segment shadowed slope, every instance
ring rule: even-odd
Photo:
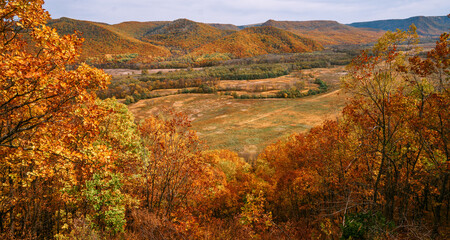
[[[223,30],[227,30],[238,31],[241,29],[237,26],[232,24],[228,24],[212,23],[207,24],[218,29]]]
[[[368,28],[379,29],[387,31],[395,31],[396,29],[400,29],[406,31],[412,23],[417,27],[417,34],[425,36],[437,36],[444,32],[450,31],[450,19],[446,16],[434,16],[430,17],[418,16],[405,19],[398,19],[384,20],[365,22],[360,22],[349,24],[351,26],[361,28]]]
[[[115,30],[111,25],[86,21],[82,21],[65,18],[49,20],[48,25],[56,29],[60,35],[72,34],[76,31],[82,33],[81,35],[85,40],[83,47],[82,57],[102,57],[108,54],[121,54],[136,53],[140,55],[152,58],[153,57],[169,56],[170,52],[166,48],[146,43],[120,32]]]

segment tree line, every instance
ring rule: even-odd
[[[207,91],[202,91],[206,88],[211,88],[216,87],[221,79],[232,80],[246,80],[272,78],[286,75],[295,70],[295,66],[288,64],[254,64],[246,66],[226,66],[207,68],[199,70],[194,70],[190,69],[164,73],[160,72],[152,74],[148,74],[144,73],[140,75],[126,76],[117,77],[113,78],[107,89],[102,89],[97,92],[98,96],[103,99],[114,97],[120,99],[127,98],[137,101],[141,99],[147,99],[159,96],[151,92],[152,90],[165,89],[183,89],[184,92],[190,91],[191,92],[212,93],[211,89]],[[190,88],[196,89],[186,90]]]

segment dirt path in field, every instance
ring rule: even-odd
[[[294,108],[294,106],[291,106],[287,107],[274,110],[273,111],[262,114],[258,114],[254,117],[250,119],[241,122],[237,124],[237,125],[241,127],[247,124],[250,124],[263,119],[266,118],[287,112],[289,110]],[[304,101],[307,102],[316,102],[320,100],[321,99],[330,97],[338,94],[342,90],[340,89],[321,95],[317,96],[313,96],[309,98],[305,98]],[[318,121],[318,120],[309,115],[310,120],[313,121]],[[307,117],[307,115],[304,116]]]
[[[332,97],[336,95],[339,95],[342,89],[338,89],[324,94],[315,95],[311,95],[303,98],[304,101],[307,102],[313,102],[326,98]]]
[[[264,147],[280,138],[288,136],[293,133],[305,131],[327,119],[335,119],[341,112],[347,98],[344,90],[338,89],[339,75],[342,69],[336,69],[337,73],[333,73],[330,69],[323,69],[327,74],[314,73],[314,77],[322,79],[328,83],[335,83],[330,85],[330,91],[325,93],[296,99],[235,99],[231,96],[216,94],[176,94],[158,98],[143,100],[128,106],[138,122],[148,116],[161,114],[161,110],[167,108],[184,112],[192,122],[192,129],[196,131],[200,137],[204,141],[213,149],[229,149],[237,152],[247,159],[255,159],[258,153],[262,151]],[[241,87],[247,89],[256,89],[256,85],[265,86],[269,90],[271,85],[279,87],[297,80],[298,76],[284,76],[273,79],[265,79],[245,81],[221,81],[221,87]],[[304,81],[311,82],[312,77]]]
[[[287,110],[292,108],[292,106],[288,107],[287,107],[275,110],[264,114],[259,114],[255,116],[257,117],[244,121],[241,122],[237,125],[240,126],[241,126],[252,123],[259,120],[266,118],[270,116],[284,112]]]
[[[339,89],[334,91],[321,95],[320,95],[310,100],[316,100],[329,97],[330,96],[335,95],[340,93],[342,89]]]

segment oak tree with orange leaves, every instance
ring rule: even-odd
[[[22,238],[26,237],[49,238],[59,231],[63,224],[63,215],[68,213],[62,210],[71,197],[67,190],[75,186],[82,186],[92,170],[93,166],[86,167],[91,163],[107,161],[108,153],[101,146],[97,147],[92,144],[98,132],[97,120],[106,114],[95,104],[95,89],[105,87],[110,78],[101,71],[81,63],[75,70],[68,70],[67,66],[76,62],[82,41],[76,34],[60,37],[55,30],[44,25],[50,15],[42,8],[43,0],[0,0],[0,154],[2,159],[0,163],[0,231],[5,238]]]

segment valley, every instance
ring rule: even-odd
[[[303,132],[321,123],[326,119],[335,120],[345,104],[346,96],[339,88],[340,79],[345,73],[344,67],[325,68],[309,69],[300,71],[303,75],[313,79],[318,78],[323,79],[330,87],[330,91],[322,94],[300,98],[236,99],[231,96],[218,93],[214,94],[180,94],[138,101],[128,106],[138,122],[149,116],[164,113],[164,109],[171,109],[186,113],[192,122],[192,129],[196,131],[201,139],[212,149],[227,149],[235,151],[248,160],[254,160],[259,153],[269,144],[295,133]],[[219,86],[223,88],[227,87],[233,89],[239,88],[243,90],[253,89],[260,86],[272,87],[279,90],[287,85],[293,85],[298,79],[299,71],[289,75],[276,78],[238,81],[234,80],[221,80]],[[173,95],[177,90],[172,90]]]

